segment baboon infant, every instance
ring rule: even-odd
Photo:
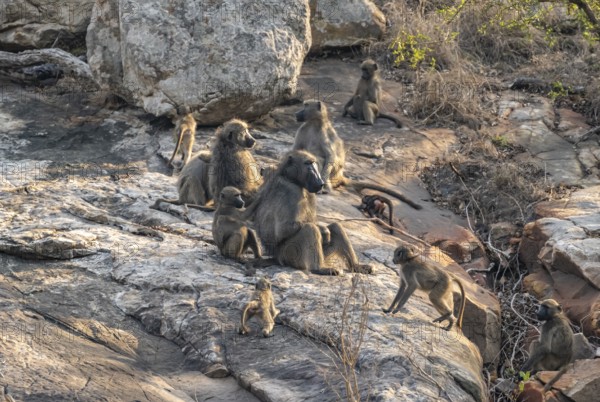
[[[273,254],[278,263],[322,275],[341,274],[342,269],[336,257],[341,258],[353,272],[371,273],[372,269],[369,265],[361,265],[345,232],[339,223],[334,223],[325,227],[317,224],[315,193],[321,190],[324,184],[318,170],[315,157],[308,152],[295,150],[290,152],[284,156],[274,174],[259,194],[255,202],[247,208],[246,216],[252,219],[259,235],[269,254]]]
[[[443,328],[449,331],[457,320],[458,328],[462,328],[462,322],[466,301],[464,288],[461,281],[444,271],[432,261],[418,253],[414,247],[400,246],[394,251],[393,264],[402,264],[400,287],[392,303],[388,309],[382,309],[386,313],[396,313],[402,308],[416,289],[428,292],[430,300],[441,316],[433,320],[434,323],[449,320],[449,325]],[[456,282],[461,292],[461,305],[459,310],[458,319],[454,317],[454,305],[452,287],[452,281]]]
[[[177,153],[181,151],[182,157],[182,163],[181,167],[185,166],[191,158],[193,145],[194,145],[196,129],[197,124],[192,114],[188,113],[178,122],[176,130],[178,134],[176,138],[176,145],[172,155],[168,163],[169,166],[172,166],[172,163]]]
[[[256,142],[249,131],[247,123],[237,119],[232,119],[219,128],[216,134],[217,140],[212,150],[211,161],[211,169],[209,177],[210,192],[214,195],[220,194],[221,190],[227,186],[234,186],[240,190],[245,201],[249,206],[263,181],[260,173],[260,169],[249,149],[253,147]]]
[[[381,86],[377,62],[368,58],[360,66],[362,73],[360,78],[354,96],[345,104],[344,109],[343,116],[349,115],[358,120],[358,124],[373,125],[377,117],[389,119],[395,123],[398,128],[403,126],[401,120],[393,116],[380,112],[381,102]]]
[[[358,207],[360,211],[367,213],[371,218],[376,217],[383,220],[384,218],[384,214],[386,207],[386,203],[389,208],[389,226],[392,227],[394,226],[393,221],[393,205],[390,199],[386,197],[379,195],[364,195],[361,201],[361,205]],[[394,230],[390,228],[390,234],[394,234]]]
[[[218,207],[214,216],[212,228],[213,238],[222,255],[242,262],[242,256],[249,247],[252,251],[256,260],[262,257],[260,245],[256,234],[254,230],[248,227],[242,219],[241,215],[243,211],[244,203],[241,196],[241,192],[235,187],[229,186],[222,189],[219,198]]]
[[[250,330],[246,323],[256,314],[261,321],[263,327],[262,332],[264,337],[268,337],[273,336],[274,319],[280,312],[275,306],[271,288],[271,283],[268,278],[262,277],[256,283],[255,290],[251,299],[246,305],[242,313],[239,333],[243,335],[248,334]]]
[[[537,318],[541,321],[545,321],[541,328],[541,333],[539,339],[532,342],[529,349],[530,355],[529,359],[523,364],[520,371],[526,372],[530,370],[534,373],[541,370],[559,370],[558,374],[545,385],[544,392],[548,391],[566,370],[573,357],[573,341],[574,335],[568,320],[563,313],[562,307],[558,302],[553,299],[547,299],[541,303],[537,312]]]

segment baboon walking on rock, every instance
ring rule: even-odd
[[[372,273],[372,266],[360,264],[345,232],[340,224],[334,223],[324,227],[317,224],[315,193],[321,190],[324,184],[317,167],[316,158],[308,152],[295,150],[290,152],[284,156],[275,173],[263,189],[254,203],[246,210],[247,216],[252,218],[257,232],[268,252],[273,254],[278,263],[322,275],[340,275],[342,271],[335,258],[340,257],[354,272]]]

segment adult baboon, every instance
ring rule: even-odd
[[[179,199],[167,199],[161,198],[157,199],[152,207],[156,209],[161,202],[170,203],[176,205],[182,205],[206,211],[212,211],[215,209],[202,207],[212,201],[213,197],[209,187],[209,175],[211,156],[210,151],[200,151],[192,157],[189,163],[185,164],[179,175],[177,183]]]
[[[350,114],[351,117],[357,119],[359,124],[373,125],[377,117],[389,119],[395,123],[397,127],[402,127],[403,123],[399,118],[380,112],[381,102],[381,86],[377,62],[368,58],[360,66],[362,73],[360,78],[354,96],[345,104],[344,109],[343,116]]]
[[[262,183],[262,179],[258,165],[249,149],[255,145],[255,140],[250,133],[246,122],[233,118],[217,130],[216,137],[216,143],[212,149],[211,164],[211,170],[209,176],[209,187],[212,194],[219,194],[225,186],[234,186],[240,190],[246,203],[250,204],[258,189]]]
[[[337,134],[329,119],[326,106],[323,102],[316,100],[305,101],[303,109],[296,113],[296,119],[304,124],[297,131],[293,150],[305,150],[316,156],[322,176],[326,181],[326,190],[344,185],[352,187],[360,193],[364,188],[383,192],[397,198],[416,209],[423,208],[396,191],[375,184],[350,180],[344,177],[345,153],[344,144]]]
[[[389,226],[392,227],[394,226],[393,221],[393,206],[390,199],[386,197],[379,195],[364,195],[361,202],[361,205],[358,207],[360,211],[365,212],[372,218],[376,217],[383,220],[384,218],[384,214],[386,207],[386,203],[389,208]],[[390,228],[390,234],[394,234],[394,230]]]
[[[541,303],[537,312],[537,318],[541,321],[545,321],[541,328],[541,333],[539,339],[532,342],[529,349],[530,355],[529,359],[523,364],[520,371],[526,372],[531,370],[532,374],[541,370],[560,370],[558,374],[544,386],[544,392],[548,391],[566,370],[568,365],[571,361],[573,354],[573,339],[574,335],[568,320],[563,313],[562,307],[558,302],[553,299],[547,299]]]
[[[402,264],[400,286],[396,296],[388,309],[382,309],[386,313],[397,313],[409,299],[416,289],[428,292],[429,298],[436,310],[443,315],[433,320],[434,323],[448,320],[449,324],[444,329],[450,331],[456,320],[458,328],[462,328],[462,322],[466,301],[464,288],[461,281],[443,270],[426,257],[420,254],[411,246],[400,246],[394,250],[393,264]],[[461,303],[457,320],[454,314],[454,305],[452,287],[452,281],[456,282],[461,293]]]
[[[178,122],[176,130],[178,134],[176,137],[176,145],[172,155],[168,163],[171,167],[173,160],[178,152],[181,152],[182,156],[182,167],[186,165],[191,158],[193,145],[194,145],[196,129],[197,124],[192,114],[188,113]]]
[[[255,290],[251,299],[246,305],[241,316],[241,325],[239,331],[240,334],[244,335],[249,333],[250,329],[246,324],[253,316],[258,315],[262,323],[263,328],[262,331],[264,337],[268,337],[273,336],[274,319],[280,312],[275,306],[271,288],[271,283],[268,279],[263,277],[256,281]]]
[[[285,155],[279,165],[275,174],[260,192],[256,200],[247,210],[247,216],[252,218],[259,236],[267,249],[281,265],[285,265],[319,274],[340,274],[341,270],[334,258],[339,257],[343,259],[352,271],[371,273],[372,269],[369,265],[361,265],[343,228],[336,222],[325,227],[317,225],[315,193],[321,190],[324,184],[316,164],[316,158],[308,152],[296,150]]]
[[[222,255],[242,262],[242,256],[249,247],[252,251],[256,260],[262,257],[260,245],[256,234],[254,230],[248,227],[241,217],[244,205],[239,189],[229,186],[222,189],[219,197],[218,204],[213,221],[212,230],[214,240]]]

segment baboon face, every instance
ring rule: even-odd
[[[196,123],[196,122],[193,116],[193,114],[189,113],[184,117],[183,122],[192,125]]]
[[[559,303],[552,299],[548,299],[543,301],[540,305],[536,314],[538,320],[542,321],[546,321],[551,319],[562,311],[562,307]]]
[[[304,102],[304,106],[302,110],[298,111],[295,115],[298,122],[303,122],[313,120],[321,120],[325,112],[325,108],[321,101],[315,100],[309,100]]]
[[[374,60],[368,59],[361,64],[361,70],[362,72],[361,77],[366,80],[370,80],[378,69],[377,63]]]
[[[395,249],[394,254],[393,260],[394,264],[400,264],[405,262],[415,257],[417,255],[416,254],[415,250],[405,246],[399,246],[399,247]]]
[[[255,286],[256,290],[264,291],[265,290],[270,290],[271,288],[271,283],[269,279],[265,277],[262,277],[258,279]]]
[[[235,144],[243,148],[251,148],[255,145],[256,141],[252,136],[249,131],[247,124],[242,121],[233,119],[227,122],[223,128],[223,134],[230,143]]]
[[[244,202],[241,196],[240,190],[235,187],[231,186],[226,186],[228,187],[223,188],[220,195],[220,201],[226,205],[231,205],[237,208],[244,208]]]
[[[286,158],[283,170],[283,175],[292,181],[305,188],[311,193],[316,193],[322,190],[325,183],[321,177],[317,165],[316,158],[310,153],[303,151],[292,151]]]

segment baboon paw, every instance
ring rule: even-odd
[[[274,333],[272,332],[263,332],[263,336],[266,338],[275,336],[274,335]]]
[[[391,311],[392,310],[388,309],[382,308],[382,310],[385,314],[389,314]]]

